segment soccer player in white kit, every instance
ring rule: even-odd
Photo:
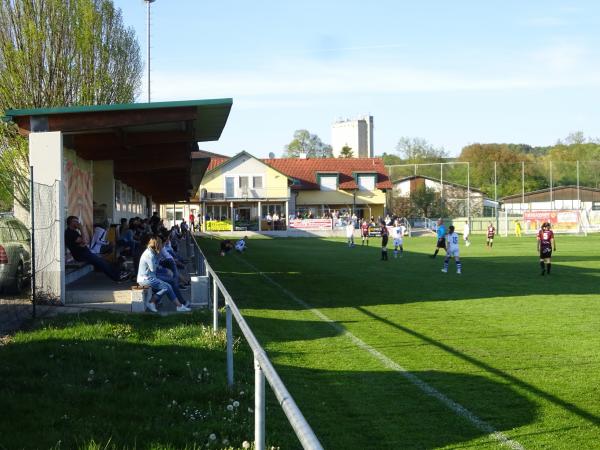
[[[348,247],[354,247],[354,232],[355,226],[353,221],[349,219],[348,223],[346,226],[346,234],[348,241]]]
[[[465,241],[465,245],[468,247],[471,243],[469,238],[470,234],[470,229],[469,222],[465,220],[465,224],[463,228],[463,240]]]
[[[395,221],[393,230],[394,248],[394,258],[398,258],[398,248],[400,251],[400,257],[404,256],[403,255],[403,237],[404,227],[400,225],[398,221]]]
[[[246,241],[244,241],[248,238],[246,236],[242,239],[238,240],[235,244],[235,249],[240,253],[244,252],[246,248]]]
[[[446,251],[447,253],[444,262],[444,267],[441,272],[447,273],[450,258],[454,257],[456,264],[457,270],[456,274],[461,274],[462,266],[459,256],[459,237],[455,230],[454,226],[449,226],[448,231],[446,242]]]

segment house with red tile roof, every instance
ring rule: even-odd
[[[199,194],[204,214],[208,220],[206,230],[211,231],[226,230],[238,228],[260,231],[285,228],[289,218],[295,216],[316,218],[331,217],[336,213],[341,216],[346,213],[365,218],[383,216],[385,212],[387,193],[392,187],[381,158],[307,158],[257,159],[245,151],[231,158],[215,157],[211,159],[207,172],[200,185]]]
[[[296,213],[302,216],[322,217],[331,216],[333,212],[355,214],[359,218],[366,218],[384,216],[386,205],[386,191],[392,189],[392,184],[389,179],[382,158],[283,158],[262,160],[267,164],[285,174],[292,179],[291,191],[294,198],[290,201]]]

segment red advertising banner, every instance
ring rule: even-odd
[[[289,227],[291,229],[305,230],[316,231],[325,231],[332,230],[332,219],[296,219],[294,220],[290,220]]]
[[[563,210],[561,211],[528,211],[523,213],[523,217],[528,229],[539,229],[544,222],[548,222],[556,229],[576,229],[579,224],[580,212],[576,210]]]

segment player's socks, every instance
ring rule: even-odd
[[[462,263],[459,261],[456,262],[457,268],[457,274],[461,274],[462,270]]]
[[[397,258],[398,256],[398,251],[396,250],[394,250],[394,258]]]
[[[541,275],[544,275],[545,273],[545,265],[544,261],[540,261]]]
[[[439,251],[439,249],[436,249],[434,253],[431,257],[434,258],[436,257]]]
[[[547,263],[546,268],[547,266],[547,274],[550,274],[551,268],[551,263]]]
[[[449,258],[445,258],[444,261],[444,267],[442,271],[445,272],[447,272],[449,263]]]

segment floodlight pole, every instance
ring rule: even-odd
[[[151,67],[150,56],[150,16],[151,18],[150,9],[150,5],[156,0],[144,0],[147,5],[147,85],[148,103],[152,102],[151,101],[150,71]]]

